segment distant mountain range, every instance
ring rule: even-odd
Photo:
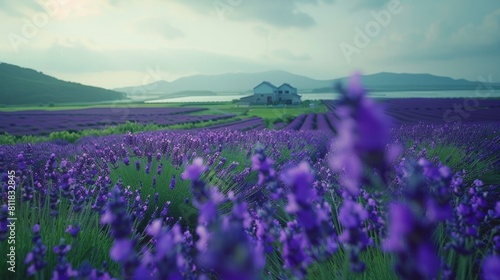
[[[448,77],[432,75],[433,74],[420,74],[398,73],[381,72],[375,74],[365,75],[361,78],[364,86],[371,91],[428,91],[451,90],[475,90],[480,84],[480,82],[475,82],[462,79],[455,79]],[[338,82],[345,84],[347,80],[347,77],[339,79],[335,79],[331,81],[334,84]],[[321,88],[317,88],[312,91],[321,91]],[[500,86],[497,84],[493,86]]]
[[[300,89],[312,89],[312,88],[328,86],[331,82],[327,81],[316,80],[303,76],[297,75],[284,71],[270,71],[255,73],[231,73],[215,75],[197,75],[180,78],[172,82],[160,81],[147,85],[135,87],[117,88],[115,90],[134,95],[137,94],[143,94],[145,90],[150,95],[172,94],[176,94],[186,91],[210,91],[220,93],[250,93],[256,85],[263,81],[268,81],[278,86],[286,82]]]
[[[73,103],[96,102],[119,100],[126,99],[126,94],[119,92],[105,89],[76,83],[63,81],[34,70],[4,63],[0,63],[0,104],[11,105],[39,104],[56,103]]]
[[[347,78],[324,80],[318,80],[284,71],[278,70],[253,73],[231,73],[215,75],[197,75],[181,78],[171,82],[161,81],[147,85],[110,90],[71,82],[63,81],[34,70],[4,63],[0,63],[0,104],[11,105],[58,103],[94,103],[128,99],[154,99],[160,97],[175,97],[226,94],[242,95],[251,94],[254,87],[263,81],[268,81],[278,86],[284,83],[288,83],[297,88],[300,94],[323,92],[332,92],[335,84],[339,82],[345,84]],[[455,79],[427,74],[407,74],[387,73],[386,72],[362,76],[364,87],[372,91],[408,91],[443,90],[475,90],[481,83],[459,79]],[[500,84],[492,84],[496,89],[500,89]]]
[[[278,86],[284,83],[288,83],[297,88],[300,93],[315,92],[333,92],[333,86],[338,82],[346,83],[347,78],[343,78],[326,80],[318,80],[280,70],[253,73],[231,73],[215,75],[197,75],[180,78],[172,82],[160,81],[145,86],[118,88],[114,90],[126,93],[130,96],[138,95],[153,96],[169,96],[173,95],[178,96],[185,92],[208,91],[220,93],[230,93],[249,94],[256,85],[263,81],[268,81]],[[405,91],[428,90],[474,90],[479,84],[479,82],[474,82],[463,79],[456,79],[428,74],[402,74],[381,72],[380,73],[363,76],[363,83],[368,90],[373,91]]]

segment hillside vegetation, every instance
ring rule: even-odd
[[[44,103],[69,103],[92,102],[97,102],[119,100],[126,98],[125,94],[118,92],[101,88],[63,81],[34,70],[4,63],[0,63],[0,104],[9,105],[34,104]]]

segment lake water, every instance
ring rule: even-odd
[[[489,93],[487,89],[483,89],[482,91],[409,91],[377,92],[369,93],[369,96],[376,98],[476,98],[495,97],[500,98],[500,91],[497,90]],[[206,96],[191,96],[167,98],[146,101],[145,103],[162,103],[195,102],[223,102],[230,101],[249,95],[229,94],[216,94],[218,95]],[[302,96],[302,100],[327,100],[338,99],[339,95],[338,93],[298,93]]]

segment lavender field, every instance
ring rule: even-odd
[[[373,100],[367,97],[358,76],[353,76],[345,88],[340,88],[342,99],[323,102],[329,112],[301,114],[280,129],[267,129],[262,118],[255,117],[189,130],[164,130],[95,137],[85,137],[73,143],[54,141],[0,146],[1,199],[0,220],[0,254],[10,258],[0,264],[0,279],[457,279],[500,279],[500,125],[498,100],[479,100],[479,105],[465,115],[447,114],[461,117],[449,122],[442,115],[459,100]],[[1,113],[0,126],[11,133],[25,134],[99,126],[102,118],[117,123],[132,119],[138,122],[177,123],[227,117],[223,115],[185,115],[197,109],[132,109],[126,120],[97,109],[70,111]],[[18,128],[10,124],[14,118],[32,124],[34,128]],[[16,274],[7,272],[13,266]]]
[[[76,131],[86,129],[100,129],[114,125],[123,124],[128,121],[139,124],[171,125],[175,124],[194,123],[217,120],[234,117],[231,115],[188,115],[191,113],[202,111],[204,108],[93,108],[87,109],[48,111],[33,110],[27,111],[5,112],[0,112],[0,131],[14,135],[31,135],[48,134],[55,131]]]
[[[451,125],[463,123],[496,123],[500,122],[500,99],[489,98],[433,98],[429,99],[423,98],[409,98],[401,99],[396,98],[392,99],[380,99],[378,100],[383,106],[387,115],[391,117],[395,124],[435,123],[447,124]],[[323,102],[330,111],[334,112],[339,100],[325,100]]]

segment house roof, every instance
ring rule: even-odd
[[[241,101],[248,99],[253,99],[254,97],[254,95],[249,96],[241,97],[240,100]]]
[[[254,89],[262,85],[262,84],[266,84],[270,86],[275,89],[277,89],[277,87],[271,83],[267,81],[264,81],[262,82],[258,85],[254,87]]]
[[[291,88],[296,90],[297,88],[294,87],[287,83],[284,83],[280,86],[278,87],[281,88],[285,86],[287,86]]]

